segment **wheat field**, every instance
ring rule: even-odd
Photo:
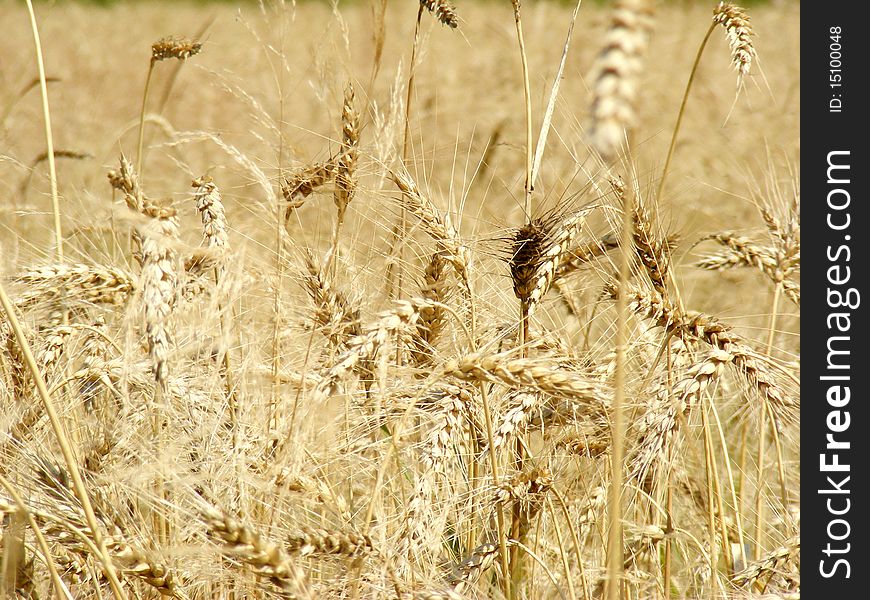
[[[731,4],[637,0],[581,3],[405,1],[331,3],[265,1],[244,3],[124,2],[104,7],[81,3],[0,3],[0,551],[0,597],[20,598],[581,599],[800,598],[799,408],[800,256],[800,3]]]

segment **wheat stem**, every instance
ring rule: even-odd
[[[73,479],[73,484],[76,495],[82,505],[95,542],[100,551],[99,556],[103,571],[109,581],[116,600],[124,600],[126,597],[121,588],[106,548],[97,528],[97,520],[87,492],[71,445],[47,389],[29,345],[4,287],[0,283],[0,303],[12,328],[28,369],[32,377],[59,444],[68,470]]]
[[[684,91],[675,126],[670,142],[666,159],[658,185],[655,197],[658,202],[662,202],[662,194],[665,188],[665,184],[674,152],[677,138],[679,132],[692,85],[695,79],[698,67],[706,45],[716,26],[715,22],[710,25],[696,54],[687,84]]]
[[[57,258],[59,263],[64,263],[63,238],[59,202],[54,148],[50,112],[49,108],[47,84],[45,72],[42,48],[32,1],[27,0],[27,4],[35,46],[41,94],[46,141],[46,154],[49,164],[50,181],[54,222],[54,232]]]

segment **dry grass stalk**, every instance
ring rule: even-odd
[[[742,79],[749,73],[752,62],[757,55],[752,40],[753,33],[750,20],[744,9],[726,2],[720,2],[713,12],[713,22],[722,25],[725,30],[731,51],[732,62],[738,73],[738,84],[742,83]]]
[[[277,544],[268,540],[251,527],[215,509],[209,509],[203,514],[210,535],[220,540],[223,552],[247,565],[256,573],[263,576],[285,593],[284,597],[293,598],[312,598],[303,573],[286,551]]]
[[[611,25],[606,35],[604,46],[599,54],[593,69],[593,100],[591,110],[592,123],[589,133],[589,138],[593,147],[608,162],[613,160],[623,143],[626,129],[630,128],[635,120],[634,106],[637,94],[638,81],[643,71],[643,60],[653,22],[651,3],[646,0],[619,0],[614,9]]]
[[[402,200],[406,209],[419,218],[425,231],[435,240],[439,253],[454,266],[466,290],[470,294],[468,274],[468,267],[470,263],[470,252],[461,239],[448,214],[442,216],[431,200],[422,194],[413,179],[405,172],[390,172],[390,176],[399,189],[403,193]]]
[[[421,5],[426,8],[429,12],[433,13],[442,24],[454,29],[458,27],[458,20],[455,8],[450,0],[420,0]]]
[[[178,284],[178,275],[176,250],[174,246],[178,237],[178,226],[174,209],[156,208],[151,209],[151,222],[141,229],[143,264],[140,280],[147,344],[155,379],[162,388],[167,388],[169,375],[169,356],[172,335],[171,331],[170,318],[176,303]]]
[[[183,61],[190,57],[200,53],[203,44],[183,38],[164,38],[152,44],[151,53],[151,62],[152,64],[157,62],[174,58]]]

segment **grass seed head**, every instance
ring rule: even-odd
[[[164,38],[152,44],[151,64],[173,58],[183,61],[190,57],[200,53],[203,44],[184,38]]]

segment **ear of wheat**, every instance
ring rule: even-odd
[[[752,39],[753,33],[750,20],[744,9],[726,2],[720,2],[713,12],[713,23],[721,24],[725,31],[731,51],[732,63],[734,67],[738,72],[738,85],[747,74],[748,75],[753,61],[756,57],[756,53]]]
[[[640,76],[643,70],[643,60],[653,22],[651,4],[646,0],[619,0],[614,9],[611,25],[606,35],[604,46],[599,54],[593,69],[593,98],[591,110],[592,123],[589,132],[589,139],[596,151],[607,161],[612,161],[622,144],[626,129],[632,126],[635,120],[635,104]]]
[[[433,13],[442,24],[454,29],[458,27],[458,20],[455,8],[450,0],[420,0],[421,5],[426,8],[429,12]]]

